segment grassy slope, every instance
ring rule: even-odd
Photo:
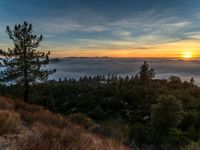
[[[52,113],[46,110],[39,106],[26,104],[19,100],[13,100],[4,97],[0,97],[0,149],[4,149],[7,148],[13,150],[49,150],[127,150],[129,149],[118,142],[111,139],[107,139],[99,137],[98,136],[88,132],[82,127],[74,124],[67,118],[61,115]]]

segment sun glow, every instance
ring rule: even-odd
[[[193,53],[188,51],[187,52],[183,52],[182,57],[183,58],[188,59],[193,58]]]

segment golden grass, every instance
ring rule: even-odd
[[[18,137],[15,141],[11,142],[15,144],[10,145],[10,149],[23,150],[129,150],[124,145],[114,140],[100,137],[96,135],[92,134],[85,130],[82,126],[74,124],[71,120],[59,114],[52,113],[46,110],[39,106],[27,104],[18,100],[13,101],[9,99],[0,97],[0,133],[4,134],[5,133],[9,133],[11,134],[20,132]],[[20,128],[23,121],[23,128],[26,128],[26,130]],[[77,116],[75,116],[75,120],[77,121]],[[78,120],[81,118],[78,116]]]
[[[21,128],[22,124],[21,120],[20,115],[12,111],[4,110],[0,110],[0,135],[10,133],[15,133],[19,132],[20,128]]]
[[[63,129],[57,128],[53,126],[49,126],[42,124],[34,124],[29,132],[22,137],[22,138],[18,140],[16,145],[14,146],[19,150],[48,150],[99,150],[128,150],[128,148],[126,148],[120,144],[112,140],[106,139],[101,139],[98,137],[94,135],[88,134],[85,132],[79,129],[73,128],[75,129],[71,129],[65,128]]]

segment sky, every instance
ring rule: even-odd
[[[200,57],[200,0],[0,0],[0,49],[5,49],[14,47],[9,39],[5,31],[7,25],[12,28],[15,24],[23,23],[23,21],[27,21],[33,25],[34,33],[43,35],[44,39],[41,43],[40,48],[42,50],[51,50],[51,57],[122,57],[163,57],[161,58],[168,57]]]

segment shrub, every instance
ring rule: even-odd
[[[168,144],[168,145],[175,146],[181,145],[185,145],[189,144],[190,141],[188,141],[190,140],[186,138],[185,133],[180,130],[176,128],[172,128],[171,130],[170,128],[169,137],[164,140],[167,140]]]
[[[105,119],[106,115],[106,113],[102,108],[101,106],[97,106],[93,111],[91,115],[91,117],[98,120],[99,119],[100,120],[101,119]]]
[[[75,123],[79,125],[81,125],[86,128],[88,129],[89,128],[95,125],[95,123],[92,119],[81,113],[77,113],[69,115],[70,120]]]
[[[167,96],[163,95],[158,98],[158,103],[153,105],[151,111],[151,120],[153,127],[159,131],[163,132],[167,131],[171,128],[176,127],[181,121],[183,117],[183,111],[182,106],[179,100],[178,100],[173,96]]]
[[[189,126],[191,127],[188,127],[186,134],[187,132],[187,137],[193,141],[196,141],[200,140],[200,129],[198,128],[194,128],[193,126]]]
[[[107,128],[100,126],[102,125],[97,124],[96,125],[92,127],[89,129],[92,133],[100,135],[100,136],[109,137],[111,136],[111,131]]]
[[[19,131],[21,127],[22,122],[21,121],[19,114],[16,113],[11,111],[5,110],[0,110],[0,133],[1,135],[4,134],[12,132],[16,133],[19,132]]]
[[[134,123],[136,124],[132,124],[130,127],[130,139],[135,141],[138,146],[142,146],[144,142],[146,144],[150,143],[151,140],[155,140],[155,136],[157,139],[158,135],[153,135],[152,137],[152,131],[151,126],[147,124],[148,125],[146,125],[139,123]]]
[[[112,120],[109,121],[101,122],[101,125],[97,125],[90,129],[92,132],[97,134],[112,138],[124,143],[128,141],[128,137],[129,137],[130,130],[128,126],[128,125],[121,123],[115,122],[117,121],[110,121]]]

